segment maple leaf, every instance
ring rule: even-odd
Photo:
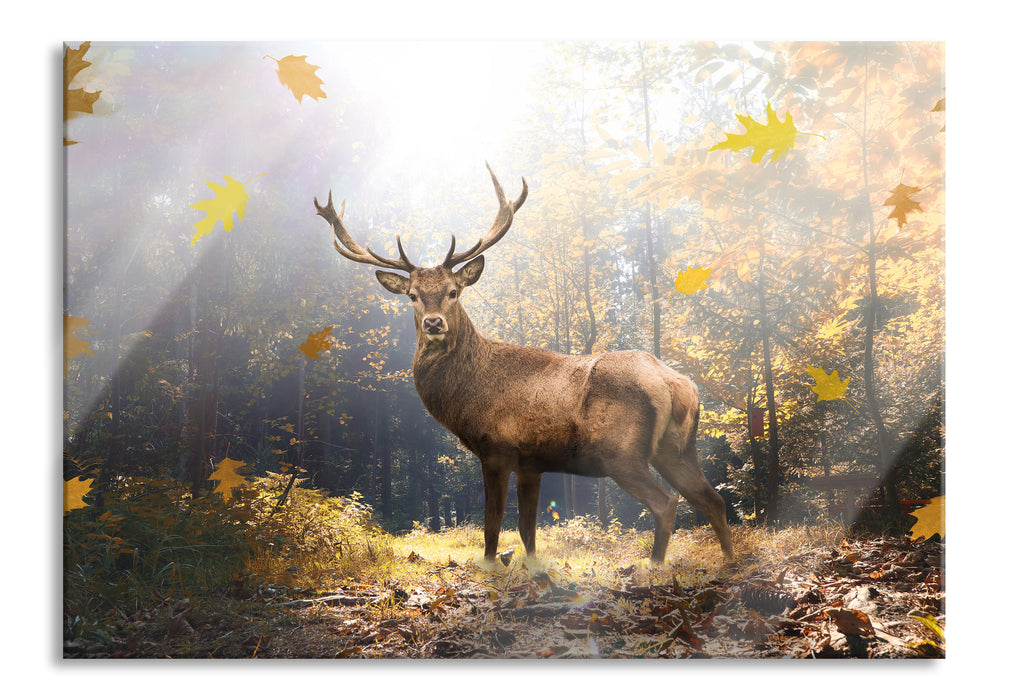
[[[84,42],[76,49],[65,48],[63,78],[64,86],[63,116],[64,122],[80,114],[93,114],[93,105],[99,99],[101,91],[90,92],[80,88],[70,89],[70,85],[79,72],[93,64],[83,58],[90,48],[91,42]],[[64,146],[78,143],[75,141],[70,141],[64,136]]]
[[[329,334],[335,325],[331,325],[316,333],[309,333],[307,340],[299,346],[301,351],[310,358],[321,359],[318,353],[327,350],[332,346],[334,341]]]
[[[208,200],[200,200],[188,207],[205,211],[207,215],[194,226],[197,232],[191,240],[191,247],[201,238],[211,232],[218,221],[222,223],[225,231],[229,231],[233,228],[234,220],[233,215],[237,213],[239,221],[243,218],[246,204],[249,198],[244,188],[245,184],[265,173],[260,173],[244,183],[240,183],[229,176],[225,175],[225,184],[221,185],[206,179],[207,185],[216,193],[216,198]]]
[[[817,402],[824,400],[831,400],[843,398],[850,380],[850,377],[842,382],[840,379],[837,371],[827,374],[822,368],[814,367],[806,364],[806,372],[813,378],[816,383],[812,388],[817,395]]]
[[[72,510],[87,507],[91,504],[84,502],[83,497],[89,493],[94,479],[85,479],[84,476],[64,481],[63,496],[63,512],[65,514]]]
[[[921,538],[927,539],[935,534],[939,534],[941,538],[945,538],[944,495],[929,500],[928,504],[912,512],[910,516],[915,517],[917,521],[911,530],[911,541]]]
[[[290,55],[279,60],[271,56],[264,56],[264,59],[268,58],[278,63],[277,73],[282,84],[290,89],[300,104],[304,96],[309,96],[316,100],[327,97],[321,86],[325,83],[314,74],[319,67],[306,62],[307,56],[296,56]]]
[[[712,268],[703,268],[699,266],[696,270],[689,267],[685,271],[681,271],[677,276],[674,283],[675,291],[685,295],[689,295],[708,287],[707,282],[712,272]]]
[[[234,489],[242,487],[246,485],[246,478],[239,474],[237,470],[245,466],[244,462],[233,460],[229,458],[224,458],[217,466],[215,470],[209,477],[210,480],[215,480],[219,482],[218,486],[213,490],[213,493],[220,493],[225,502],[230,500]]]
[[[63,319],[64,349],[64,376],[68,374],[67,362],[75,357],[84,354],[95,357],[89,346],[90,342],[79,339],[73,335],[77,330],[91,323],[86,317],[75,317],[64,314]]]
[[[754,148],[750,162],[759,163],[770,149],[774,153],[768,162],[773,162],[793,148],[796,135],[800,134],[822,136],[817,134],[809,134],[797,131],[790,113],[786,112],[786,117],[783,122],[778,119],[769,102],[766,108],[768,123],[764,126],[748,115],[736,114],[737,119],[746,127],[746,134],[726,134],[726,140],[713,146],[708,150],[728,149],[738,151],[748,147]]]
[[[922,211],[919,203],[909,197],[915,193],[920,191],[920,188],[906,185],[902,183],[890,191],[892,195],[884,202],[884,206],[894,206],[894,211],[887,217],[897,219],[898,226],[901,227],[906,224],[906,215],[912,211]]]

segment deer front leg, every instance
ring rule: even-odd
[[[499,537],[507,495],[507,488],[510,472],[495,465],[489,465],[485,462],[482,466],[485,494],[485,519],[484,530],[485,546],[484,559],[492,562],[496,557]]]
[[[530,474],[517,474],[517,492],[519,516],[519,533],[528,557],[535,555],[536,522],[541,478],[541,474],[537,473]]]

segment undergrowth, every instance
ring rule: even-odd
[[[331,497],[318,490],[293,487],[282,506],[277,506],[287,478],[275,475],[252,480],[228,502],[213,494],[193,499],[180,483],[168,480],[129,479],[104,492],[105,507],[73,510],[64,517],[63,576],[64,634],[72,637],[88,630],[100,635],[103,620],[113,622],[170,601],[191,598],[196,606],[200,597],[240,594],[261,587],[317,588],[358,577],[377,578],[395,561],[390,536],[373,523],[370,508],[357,493],[349,497]]]
[[[697,585],[725,572],[718,543],[710,527],[679,530],[672,537],[664,566],[653,566],[647,561],[654,533],[579,517],[539,527],[536,558],[526,556],[516,531],[502,531],[497,562],[483,562],[483,528],[468,525],[431,533],[418,523],[411,532],[396,537],[379,528],[359,494],[335,498],[320,491],[294,486],[282,506],[277,503],[286,486],[287,476],[272,475],[254,480],[226,503],[215,493],[193,499],[177,481],[131,480],[104,494],[105,507],[74,510],[64,518],[64,634],[68,637],[85,636],[100,637],[108,626],[188,597],[194,609],[206,608],[208,617],[230,615],[256,592],[272,595],[314,595],[355,586],[375,586],[393,589],[429,589],[464,572],[469,581],[493,588],[546,571],[553,579],[615,587],[632,570],[636,584],[669,583],[675,577],[683,585]],[[807,549],[837,544],[846,534],[837,524],[772,529],[734,526],[733,539],[742,564],[735,572],[744,573],[748,562],[782,562]]]

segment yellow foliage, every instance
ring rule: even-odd
[[[65,480],[63,490],[63,512],[65,514],[74,509],[84,508],[90,506],[82,498],[89,493],[94,479],[86,479],[80,477],[75,479]]]
[[[316,359],[320,359],[319,352],[325,351],[332,347],[334,341],[329,332],[336,326],[331,325],[318,332],[309,334],[307,340],[299,346],[300,350],[307,356]]]
[[[230,500],[234,489],[243,487],[247,485],[247,479],[238,473],[238,469],[246,466],[244,462],[233,460],[229,458],[224,458],[217,466],[214,472],[210,475],[209,479],[219,481],[218,485],[213,491],[213,493],[220,493],[225,502]]]
[[[676,291],[682,294],[689,295],[706,288],[708,288],[707,281],[711,275],[713,269],[698,267],[696,270],[689,267],[685,271],[681,271],[676,277],[674,285]]]
[[[190,208],[206,211],[206,216],[195,225],[197,232],[191,240],[191,247],[201,238],[211,232],[218,221],[222,223],[225,231],[230,231],[233,227],[233,215],[237,213],[239,221],[243,218],[246,204],[249,198],[243,185],[248,183],[240,183],[225,174],[225,182],[223,186],[206,179],[207,185],[216,193],[216,198],[209,200],[199,200],[196,204],[190,205]]]
[[[822,368],[814,367],[806,364],[806,372],[813,378],[816,383],[812,388],[817,395],[817,402],[825,400],[831,400],[843,398],[850,380],[850,377],[842,382],[840,379],[837,371],[827,374]]]
[[[884,206],[893,206],[895,210],[887,217],[897,220],[899,227],[903,227],[906,223],[906,215],[912,211],[920,211],[922,210],[919,202],[910,198],[911,195],[920,191],[919,187],[908,186],[901,183],[891,190],[891,196],[884,202]]]
[[[305,95],[316,100],[327,97],[321,87],[325,83],[314,74],[319,67],[306,62],[307,56],[296,56],[290,55],[279,60],[269,56],[263,57],[276,61],[278,65],[277,74],[282,84],[290,89],[300,104]]]
[[[944,496],[940,496],[930,500],[928,504],[910,514],[918,520],[911,529],[911,539],[928,538],[935,534],[939,534],[941,538],[945,538],[945,515]]]
[[[71,359],[80,355],[85,354],[93,357],[94,355],[90,348],[90,343],[73,336],[76,331],[91,322],[85,317],[79,318],[63,314],[63,321],[64,347],[64,375],[68,374],[67,362]]]
[[[64,93],[63,116],[64,122],[80,114],[93,114],[93,105],[99,98],[102,91],[90,92],[78,87],[72,90],[69,86],[80,71],[92,64],[83,58],[90,48],[92,42],[88,41],[83,43],[75,50],[66,47],[64,55],[64,69],[63,73],[64,85]],[[64,135],[64,145],[71,145],[78,142],[67,140]]]
[[[785,120],[780,122],[769,102],[766,108],[768,123],[764,126],[748,115],[736,114],[737,119],[746,127],[746,134],[726,134],[726,140],[713,146],[708,150],[729,149],[737,151],[750,147],[754,148],[751,162],[759,163],[769,149],[774,152],[769,162],[775,161],[794,147],[795,136],[799,133],[794,125],[791,114],[787,112]]]

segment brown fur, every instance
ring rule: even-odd
[[[477,283],[485,262],[479,253],[501,237],[526,193],[507,210],[508,203],[494,178],[501,207],[489,244],[484,240],[461,257],[453,258],[454,242],[444,264],[430,268],[416,268],[401,254],[401,261],[388,261],[360,248],[350,239],[331,204],[317,209],[334,228],[334,244],[340,239],[352,254],[336,249],[350,259],[405,271],[409,277],[379,270],[376,277],[389,291],[410,296],[418,339],[412,366],[416,388],[427,410],[481,460],[485,490],[485,559],[495,559],[510,474],[516,473],[520,536],[529,556],[535,553],[536,520],[541,474],[548,471],[610,478],[650,509],[656,521],[652,560],[663,562],[679,501],[649,471],[650,464],[709,521],[717,534],[726,561],[735,560],[723,500],[704,478],[697,461],[696,442],[699,401],[695,384],[648,353],[629,351],[583,356],[570,356],[488,340],[477,332],[459,300],[465,287]],[[462,259],[470,260],[461,269],[451,270]]]

